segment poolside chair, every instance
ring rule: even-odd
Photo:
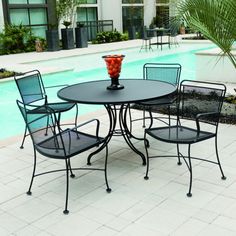
[[[130,113],[131,125],[131,130],[132,128],[132,122],[142,119],[143,119],[143,127],[147,126],[146,125],[146,119],[150,119],[152,125],[153,119],[157,119],[162,121],[169,125],[170,123],[170,106],[175,105],[176,99],[176,94],[172,94],[172,95],[167,96],[157,99],[139,103],[140,104],[135,104],[135,106],[141,106],[143,110],[143,116],[142,118],[132,119],[132,117]],[[176,88],[176,92],[178,90],[181,72],[181,65],[177,63],[146,63],[143,67],[143,79],[149,80],[155,80],[167,82],[172,84],[177,87]],[[150,112],[154,106],[155,108],[159,107],[166,108],[168,113],[168,122],[164,121],[167,119],[164,117],[159,117],[152,115],[151,117],[147,117],[146,115],[146,111]]]
[[[72,170],[95,170],[104,171],[106,187],[107,192],[111,191],[108,184],[107,175],[107,159],[108,153],[106,145],[106,151],[104,168],[90,168],[85,167],[77,168],[72,168],[71,165],[70,158],[75,156],[79,157],[78,155],[92,148],[98,147],[102,143],[104,142],[104,138],[99,136],[99,131],[100,123],[98,119],[92,119],[71,129],[62,130],[54,113],[49,106],[47,109],[47,113],[34,113],[34,105],[26,105],[17,99],[17,103],[25,122],[33,143],[34,153],[34,162],[32,176],[27,194],[30,195],[32,194],[31,190],[34,178],[46,174],[64,171],[66,172],[66,194],[64,214],[69,214],[68,205],[69,183],[69,171],[70,173],[70,177],[74,178],[75,176]],[[65,169],[49,170],[42,170],[42,166],[39,172],[36,171],[37,159],[37,153],[48,158],[56,159],[65,161]],[[93,127],[95,130],[94,134],[84,132],[79,129],[89,124],[90,131],[92,129],[91,124],[96,123]],[[45,136],[45,132],[47,132],[47,136]]]
[[[217,143],[218,125],[222,106],[226,90],[225,84],[183,80],[180,85],[180,90],[178,98],[178,108],[176,124],[170,126],[158,127],[150,127],[145,130],[144,139],[149,136],[160,141],[177,145],[177,149],[178,165],[181,165],[180,157],[182,158],[186,164],[190,174],[189,189],[187,195],[189,197],[193,196],[191,192],[193,175],[192,159],[204,161],[218,165],[223,179],[226,179],[223,172],[218,153]],[[191,154],[191,145],[200,142],[207,140],[212,138],[216,139],[215,140],[216,161],[209,160],[209,157],[203,158],[193,157]],[[150,156],[148,150],[152,145],[150,141],[149,143],[150,147],[144,141],[147,157],[147,167],[146,174],[144,178],[148,180],[149,165],[149,158],[166,157],[173,157],[173,155],[159,156]],[[187,155],[181,154],[179,147],[180,144],[184,145],[184,144],[188,145],[188,150]],[[204,156],[204,151],[200,151]]]
[[[76,111],[74,126],[77,124],[78,108],[77,104],[69,102],[56,102],[52,103],[48,102],[48,99],[45,88],[52,88],[64,86],[66,85],[59,85],[51,87],[45,87],[40,73],[38,70],[33,70],[19,75],[15,75],[14,78],[18,89],[21,96],[22,102],[26,105],[32,104],[37,105],[36,107],[32,107],[34,112],[39,113],[48,113],[50,110],[57,114],[59,122],[60,122],[61,113],[68,111],[75,107]],[[22,149],[24,144],[25,138],[27,135],[27,127],[25,127],[25,130],[22,142],[20,148]]]
[[[144,49],[145,51],[149,50],[153,50],[151,46],[151,41],[152,37],[146,27],[145,25],[143,28],[142,26],[141,36],[142,40],[142,44],[140,49],[139,52]]]

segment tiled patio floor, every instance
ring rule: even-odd
[[[222,181],[218,167],[207,163],[195,161],[194,166],[193,194],[192,198],[185,197],[188,189],[189,174],[186,165],[178,166],[175,159],[152,159],[150,163],[150,178],[147,182],[143,178],[146,168],[141,163],[141,159],[131,151],[121,137],[114,137],[109,145],[109,156],[108,173],[109,183],[112,190],[111,194],[106,193],[103,172],[89,171],[75,172],[76,178],[70,180],[69,215],[63,215],[63,211],[65,195],[65,177],[63,173],[41,176],[34,181],[32,197],[25,194],[28,187],[32,169],[32,147],[29,137],[23,150],[19,149],[21,137],[6,144],[0,144],[0,235],[20,235],[24,236],[41,235],[112,236],[132,236],[201,235],[209,236],[236,235],[236,144],[236,126],[220,124],[219,131],[219,152],[227,180]],[[193,146],[193,155],[214,158],[214,141],[210,140]],[[151,140],[151,153],[171,153],[175,151],[175,146]],[[88,114],[80,119],[96,117],[102,121],[101,130],[106,133],[108,120],[105,111],[100,110],[92,114]],[[39,157],[38,169],[45,169],[63,166],[64,162],[50,160]],[[86,166],[86,153],[72,159],[72,164]],[[103,165],[104,151],[93,158],[93,166]],[[138,122],[135,126],[135,134],[142,136],[143,130]],[[144,151],[143,142],[134,143],[140,150]],[[137,116],[142,114],[136,111]]]

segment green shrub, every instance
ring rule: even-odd
[[[3,68],[1,68],[0,71],[0,79],[1,79],[13,76],[15,73],[16,72],[10,71],[8,71]]]
[[[37,37],[32,34],[31,29],[25,26],[21,25],[7,25],[4,30],[3,33],[0,33],[0,55],[3,54],[11,54],[25,52],[35,51],[35,41]],[[40,38],[44,43],[45,41],[46,40]]]
[[[105,43],[115,42],[128,40],[128,36],[127,34],[123,34],[115,30],[113,31],[108,31],[97,33],[96,39],[92,41],[92,42],[96,44]]]

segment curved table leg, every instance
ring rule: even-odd
[[[87,164],[90,165],[91,165],[91,160],[92,156],[98,153],[105,148],[108,144],[113,135],[116,126],[117,116],[117,111],[112,109],[110,105],[104,105],[107,111],[109,119],[109,128],[108,133],[104,140],[103,144],[96,150],[94,152],[90,153],[87,159]]]
[[[131,141],[130,138],[132,138],[136,139],[140,141],[144,141],[149,142],[143,138],[140,138],[136,137],[131,133],[129,128],[127,124],[127,113],[130,105],[122,104],[120,108],[119,118],[119,122],[121,130],[121,133],[124,139],[130,148],[142,158],[143,164],[144,165],[146,165],[146,162],[145,155],[136,148]]]
[[[127,112],[129,116],[131,116],[130,108],[130,104],[126,105],[124,105],[124,107],[122,109],[124,114],[122,120],[123,118],[123,122],[124,128],[129,135],[129,138],[133,138],[140,141],[145,141],[147,146],[149,147],[149,143],[148,139],[142,138],[137,137],[132,134],[132,123],[131,118],[128,120],[130,120],[130,124],[128,127],[127,120]]]
[[[122,135],[124,139],[130,148],[142,158],[143,164],[144,165],[146,165],[146,161],[145,156],[143,153],[136,149],[130,139],[132,137],[139,140],[143,140],[145,139],[138,138],[132,135],[129,129],[126,121],[127,117],[127,113],[128,107],[130,105],[125,104],[119,105],[120,107],[121,108],[117,108],[118,105],[112,105],[114,106],[108,105],[104,105],[107,111],[109,119],[110,124],[107,136],[106,136],[104,141],[102,145],[95,151],[91,153],[88,157],[87,162],[88,165],[91,165],[91,160],[92,156],[98,153],[107,146],[111,139],[113,135]],[[117,119],[119,119],[119,122],[120,130],[116,130]],[[117,112],[119,112],[119,116],[118,117]]]

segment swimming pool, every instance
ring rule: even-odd
[[[180,63],[182,66],[181,80],[186,79],[195,80],[195,58],[194,53],[202,49],[206,49],[213,46],[201,44],[200,45],[188,46],[185,51],[176,48],[176,53],[164,55],[156,54],[157,51],[148,53],[137,53],[139,49],[130,49],[126,50],[127,56],[123,62],[121,76],[121,78],[142,78],[142,68],[144,63],[151,62],[170,62]],[[105,67],[105,64],[100,56],[109,53],[96,54],[77,57],[72,57],[61,59],[44,61],[35,63],[35,65],[41,64],[42,65],[53,65],[62,66],[69,63],[74,69],[73,70],[45,75],[43,75],[45,86],[49,86],[59,84],[72,84],[91,80],[108,79],[108,84],[109,81]],[[1,93],[0,94],[0,104],[1,110],[0,121],[1,127],[0,136],[0,140],[9,137],[21,134],[24,132],[24,123],[16,104],[15,100],[20,97],[14,81],[0,82]],[[79,115],[101,108],[100,106],[79,105]],[[54,101],[58,100],[57,93],[58,88],[46,90],[50,101]],[[64,115],[63,119],[66,120],[73,116],[73,110]],[[124,51],[117,51],[114,53],[126,54]],[[79,62],[79,68],[78,65],[78,60]]]

